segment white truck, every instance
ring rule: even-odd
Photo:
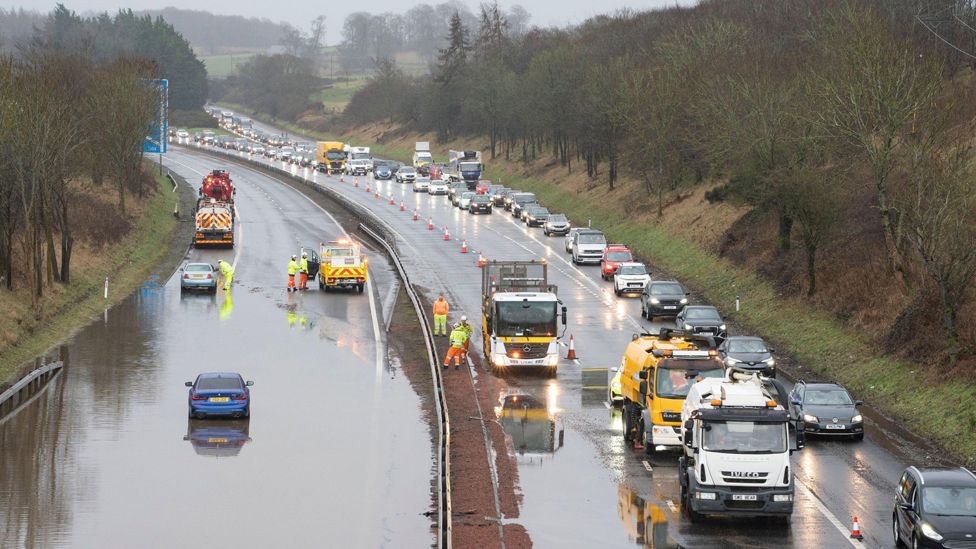
[[[415,142],[415,150],[412,161],[414,168],[418,169],[418,170],[424,166],[431,164],[433,160],[430,150],[430,146],[429,142]]]
[[[803,429],[797,430],[787,392],[782,383],[772,379],[760,378],[756,373],[730,368],[722,378],[703,379],[691,386],[681,411],[683,453],[679,460],[679,477],[683,509],[693,522],[701,521],[708,514],[788,517],[793,513],[794,483],[790,459],[792,452],[803,448]]]
[[[474,190],[477,186],[482,174],[483,169],[481,151],[469,151],[449,150],[448,154],[449,160],[446,172],[450,180],[456,182],[465,181],[469,190]]]
[[[345,169],[347,175],[366,175],[372,171],[372,159],[371,152],[369,147],[348,147]]]

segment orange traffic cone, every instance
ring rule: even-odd
[[[371,191],[371,189],[369,184],[368,182],[366,183],[365,192],[370,193]]]
[[[340,176],[339,180],[340,182],[344,182],[344,177],[341,173]]]
[[[566,358],[568,360],[576,360],[577,358],[574,341],[574,337],[572,334],[569,341],[569,347]]]
[[[450,236],[449,233],[447,225],[446,227],[445,225],[443,239],[446,241],[450,240]]]
[[[852,533],[851,531],[850,538],[855,539],[860,541],[864,540],[860,530],[858,518],[855,515],[853,522]]]
[[[484,267],[487,263],[487,259],[479,252],[479,256],[477,264],[479,268],[480,268]]]
[[[399,211],[405,211],[405,205],[403,201],[401,201],[400,207]]]
[[[379,199],[381,198],[379,194],[378,189],[376,189],[374,193],[374,198]]]
[[[432,217],[429,217],[428,222],[428,230],[432,230],[434,229],[434,225],[432,219]]]
[[[461,251],[462,254],[467,253],[468,253],[467,244],[466,245],[466,240],[462,240]]]
[[[412,219],[413,221],[417,221],[419,219],[417,210],[415,207],[415,209],[413,212]]]
[[[358,179],[355,179],[354,183],[354,187],[358,188],[359,186],[359,184]]]

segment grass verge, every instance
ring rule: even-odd
[[[46,297],[41,310],[36,313],[36,322],[17,322],[15,326],[4,327],[7,332],[14,331],[12,344],[4,348],[0,360],[0,388],[12,383],[32,368],[29,361],[66,338],[75,330],[85,325],[107,307],[122,300],[143,282],[156,265],[167,255],[172,243],[172,236],[178,225],[173,216],[173,200],[172,185],[166,177],[156,175],[159,191],[147,199],[143,213],[129,235],[118,242],[104,247],[95,259],[82,269],[73,270],[71,285],[59,286],[58,291]],[[25,291],[3,296],[11,307],[30,307],[30,295]],[[102,293],[105,273],[111,273],[109,299],[105,300]],[[26,304],[8,302],[26,300]],[[157,174],[157,170],[153,168],[150,173]]]
[[[664,230],[652,222],[635,221],[622,216],[617,209],[588,201],[548,180],[525,176],[504,168],[497,160],[490,168],[491,179],[504,182],[506,186],[534,192],[551,211],[563,212],[578,224],[588,221],[605,232],[609,240],[626,244],[639,255],[683,282],[721,310],[746,331],[763,336],[777,348],[823,378],[841,383],[854,393],[905,426],[946,448],[968,464],[976,464],[976,437],[971,436],[976,427],[976,400],[973,386],[967,381],[936,381],[925,375],[919,366],[906,360],[887,356],[866,337],[800,298],[782,298],[770,282],[712,253],[691,240]],[[371,146],[374,155],[409,162],[413,150],[374,143],[363,143]],[[321,139],[336,138],[320,132],[311,132],[290,124],[268,119],[269,123],[283,126],[289,131]],[[744,304],[739,312],[733,311],[737,294]],[[362,139],[338,138],[361,143]],[[446,157],[446,149],[434,152]]]

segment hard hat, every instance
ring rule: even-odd
[[[302,255],[303,259],[305,257],[307,257],[307,253],[303,252]]]
[[[292,255],[291,258],[293,260],[295,260],[297,258],[296,255]]]
[[[460,320],[462,321],[460,322],[465,322],[467,321],[467,317],[466,315],[462,315]]]

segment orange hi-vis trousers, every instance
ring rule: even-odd
[[[295,288],[295,275],[289,274],[288,277],[288,289],[292,289]]]
[[[448,366],[453,356],[455,363],[458,367],[461,363],[461,361],[465,354],[465,349],[462,347],[457,347],[451,346],[445,358],[444,362],[444,366]]]

